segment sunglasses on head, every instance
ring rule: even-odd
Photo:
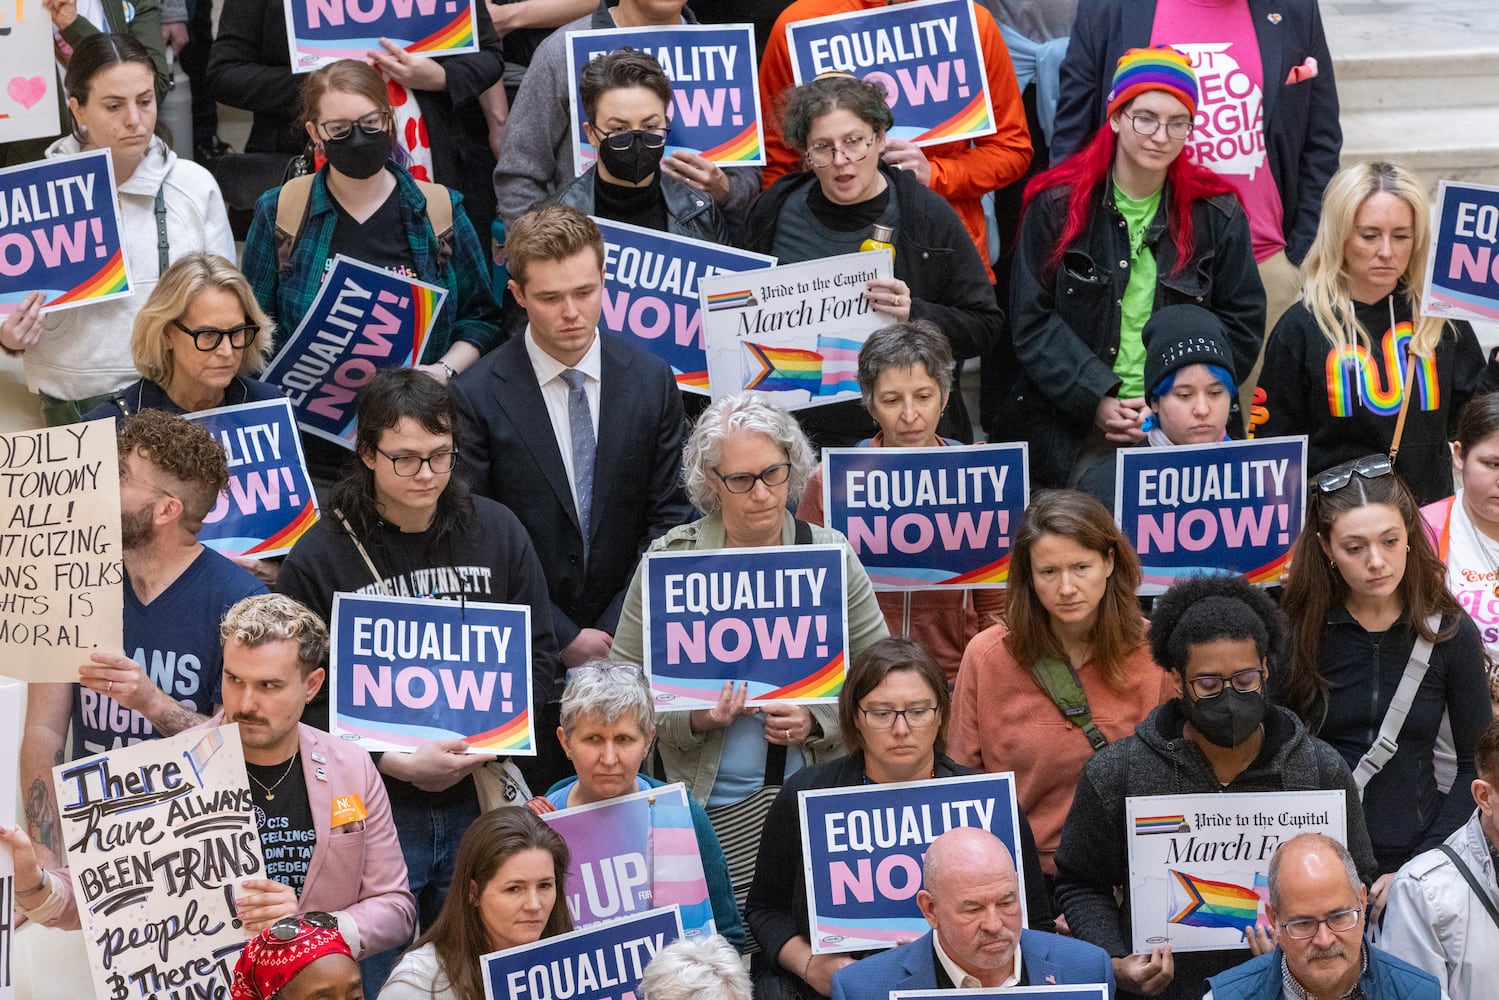
[[[1346,463],[1336,466],[1317,475],[1314,481],[1318,491],[1325,494],[1337,492],[1348,485],[1355,475],[1364,479],[1375,479],[1390,475],[1393,471],[1393,464],[1389,456],[1382,454],[1371,454],[1350,463]]]
[[[338,930],[337,919],[329,913],[321,911],[311,911],[301,915],[281,918],[274,922],[266,932],[269,939],[266,946],[257,952],[251,964],[249,980],[258,1000],[271,1000],[262,993],[257,974],[259,962],[272,941],[281,946],[289,944],[316,930]]]

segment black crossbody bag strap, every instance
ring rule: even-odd
[[[1446,844],[1442,844],[1439,849],[1450,859],[1457,870],[1464,878],[1497,927],[1499,924],[1499,911],[1489,897],[1483,886],[1479,883],[1476,877],[1453,848]]]

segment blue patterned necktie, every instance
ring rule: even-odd
[[[568,408],[578,518],[586,555],[590,538],[590,514],[596,445],[590,407],[585,388],[586,374],[576,369],[567,369],[560,374],[569,387]]]

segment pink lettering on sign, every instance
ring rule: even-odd
[[[217,523],[229,514],[231,501],[241,516],[280,510],[284,504],[294,508],[301,507],[300,495],[296,492],[291,469],[283,467],[274,469],[232,474],[228,488],[220,495],[215,506],[204,519],[205,524]]]
[[[961,548],[983,550],[1008,545],[1009,511],[983,510],[976,516],[971,512],[925,514],[916,512],[907,512],[892,519],[887,515],[849,517],[847,537],[857,554],[885,555],[893,549],[902,554],[919,554],[930,550],[939,538],[944,551]]]
[[[851,894],[857,902],[872,903],[876,897],[876,891],[883,900],[898,901],[913,898],[921,887],[922,876],[920,863],[914,858],[899,853],[882,858],[878,866],[873,866],[868,858],[858,859],[851,868],[847,862],[835,861],[829,864],[830,892],[833,905],[844,905]]]
[[[655,340],[672,329],[677,346],[701,346],[702,326],[699,307],[682,303],[670,303],[659,297],[631,293],[627,290],[612,291],[606,288],[603,295],[602,312],[604,325],[611,330],[617,330],[642,339]]]
[[[879,82],[885,87],[887,104],[894,109],[902,103],[914,107],[919,107],[929,103],[941,103],[950,100],[954,92],[958,98],[968,98],[972,93],[966,79],[967,65],[961,60],[947,60],[932,64],[928,63],[912,67],[899,67],[894,72],[876,71],[866,74],[863,79],[870,82]]]
[[[1488,246],[1473,247],[1467,244],[1455,243],[1452,247],[1452,254],[1447,275],[1448,280],[1467,280],[1477,282],[1486,282],[1492,275],[1492,280],[1499,281],[1499,255],[1492,254],[1492,249]]]
[[[30,271],[36,264],[39,256],[42,265],[51,268],[80,263],[91,254],[98,259],[106,256],[102,219],[95,217],[33,229],[29,233],[11,232],[0,236],[0,275],[15,277]]]
[[[727,111],[731,124],[737,126],[745,123],[741,108],[742,92],[731,88],[694,88],[678,87],[673,91],[674,120],[685,127],[695,128],[704,123],[711,127],[721,127]]]
[[[1277,544],[1289,544],[1289,504],[1278,504],[1259,508],[1193,510],[1178,517],[1177,512],[1171,511],[1160,514],[1141,514],[1138,523],[1138,549],[1142,556],[1152,552],[1171,553],[1179,549],[1191,552],[1203,551],[1221,542],[1231,547],[1262,546],[1268,544],[1271,531],[1278,526]]]
[[[352,668],[353,705],[360,707],[371,705],[382,708],[401,707],[419,710],[430,708],[441,697],[446,708],[456,711],[490,712],[498,679],[501,697],[508,700],[511,696],[513,677],[507,673],[485,673],[441,667],[434,669],[419,665],[404,666],[397,670],[394,666],[353,663]],[[499,710],[509,712],[512,706],[507,701]]]
[[[762,660],[799,659],[806,656],[809,642],[815,641],[815,657],[828,657],[827,634],[827,615],[774,616],[757,616],[747,619],[721,618],[710,624],[700,619],[691,622],[669,621],[666,626],[667,663],[671,664],[708,662],[709,658],[722,663],[738,663],[755,651]]]
[[[403,20],[409,19],[415,9],[423,17],[429,17],[436,12],[439,0],[310,0],[307,9],[308,23],[313,30],[326,26],[342,26],[351,21],[358,24],[370,24],[392,14]],[[444,0],[444,10],[450,13],[456,13],[458,8],[454,0]]]

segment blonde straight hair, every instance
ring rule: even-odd
[[[1320,225],[1303,265],[1303,301],[1332,347],[1351,351],[1358,343],[1373,351],[1369,332],[1357,321],[1348,282],[1344,249],[1358,210],[1370,196],[1385,191],[1410,205],[1413,216],[1411,256],[1403,278],[1411,305],[1413,332],[1410,348],[1415,354],[1430,358],[1440,338],[1445,320],[1421,315],[1421,292],[1424,281],[1430,237],[1430,208],[1423,186],[1406,167],[1385,161],[1364,161],[1341,169],[1325,188]]]

